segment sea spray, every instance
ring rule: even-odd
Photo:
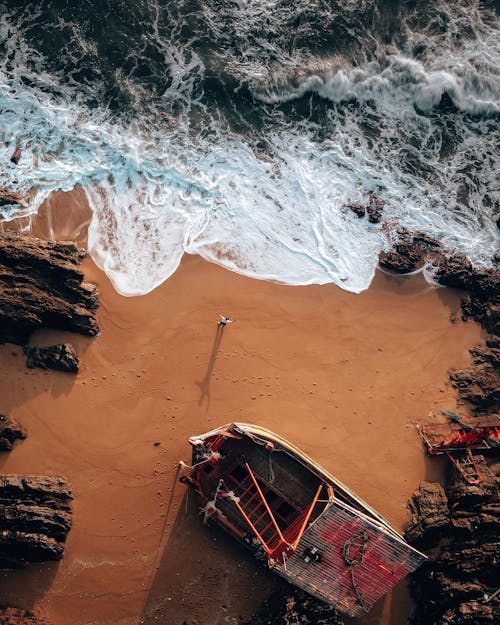
[[[51,191],[82,185],[94,214],[89,231],[89,251],[123,295],[137,295],[153,289],[175,271],[184,253],[196,254],[246,275],[293,284],[332,283],[356,293],[370,286],[380,251],[389,246],[390,232],[400,226],[421,231],[468,255],[476,263],[489,264],[497,245],[499,110],[499,67],[498,20],[492,11],[476,3],[441,3],[441,14],[424,20],[416,10],[390,17],[380,3],[297,3],[295,9],[279,1],[247,3],[210,2],[202,4],[126,2],[119,11],[106,3],[68,13],[58,2],[7,3],[0,19],[0,134],[1,184],[25,193],[26,205],[4,210],[4,218],[35,212]],[[345,205],[365,201],[372,193],[385,201],[383,226],[359,219]],[[18,143],[24,156],[17,167],[8,160]],[[115,29],[106,35],[106,19]]]

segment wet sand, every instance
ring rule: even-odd
[[[369,291],[354,296],[334,286],[289,287],[242,277],[193,256],[186,256],[174,276],[147,296],[126,299],[115,292],[105,275],[88,259],[83,266],[87,279],[97,283],[102,297],[98,315],[102,335],[94,339],[43,330],[32,337],[32,344],[72,341],[81,358],[81,371],[76,377],[62,373],[26,369],[20,346],[0,345],[0,410],[25,425],[29,438],[0,458],[3,473],[64,475],[72,485],[74,521],[63,560],[57,564],[31,565],[27,570],[0,574],[0,604],[38,607],[54,625],[183,625],[232,625],[249,616],[280,581],[221,533],[203,525],[191,493],[178,480],[178,461],[191,459],[187,437],[231,421],[252,422],[276,431],[309,454],[383,514],[400,531],[407,523],[406,501],[420,480],[440,477],[443,461],[426,459],[415,426],[428,420],[430,411],[456,408],[456,395],[448,383],[447,369],[468,364],[468,349],[481,339],[477,323],[450,322],[450,314],[460,312],[457,292],[429,287],[421,276],[399,277],[378,273]],[[36,233],[65,239],[84,238],[88,213],[82,193],[54,195],[33,228]],[[408,596],[404,584],[380,602],[359,624],[403,625],[409,607]],[[214,350],[218,312],[235,319],[224,331],[218,350]]]

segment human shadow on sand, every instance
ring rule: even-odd
[[[219,324],[216,329],[216,332],[210,356],[205,376],[202,381],[197,383],[201,390],[201,393],[198,401],[198,405],[201,406],[205,397],[207,400],[207,408],[210,402],[210,382],[213,371],[221,342],[225,325]]]

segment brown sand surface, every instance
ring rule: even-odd
[[[291,287],[248,279],[194,257],[185,257],[175,275],[148,296],[126,299],[115,292],[106,276],[89,260],[84,265],[86,277],[99,285],[102,303],[97,315],[103,333],[95,339],[42,330],[31,341],[41,345],[67,339],[74,343],[82,361],[79,375],[26,369],[20,346],[0,345],[0,409],[28,428],[28,439],[0,458],[3,473],[64,475],[74,491],[74,521],[63,560],[57,564],[31,565],[27,570],[1,574],[0,603],[39,607],[55,625],[153,625],[233,625],[249,615],[280,581],[254,561],[227,536],[203,525],[192,496],[178,480],[178,461],[191,459],[186,438],[231,421],[253,422],[273,430],[296,444],[381,512],[400,531],[407,522],[406,501],[420,480],[438,478],[444,463],[426,459],[414,425],[427,421],[429,412],[456,408],[455,394],[448,384],[447,369],[467,364],[469,348],[480,341],[480,330],[476,323],[451,323],[450,314],[460,311],[457,292],[429,287],[421,276],[399,277],[378,273],[370,290],[356,296],[332,286]],[[81,237],[87,217],[81,193],[52,196],[33,231],[61,238]],[[404,583],[359,622],[368,625],[403,625],[409,605]],[[229,315],[235,322],[225,328],[219,347],[214,351],[218,313]],[[72,206],[71,219],[60,214]]]

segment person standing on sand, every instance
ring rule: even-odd
[[[218,321],[218,326],[224,327],[225,326],[233,322],[232,321],[230,318],[219,314],[220,318],[221,318],[219,322]]]

